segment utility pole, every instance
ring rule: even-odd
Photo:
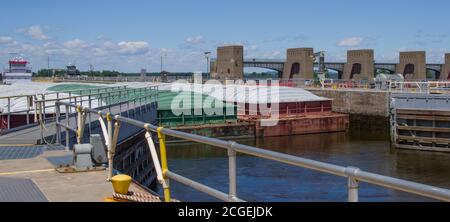
[[[90,70],[91,77],[92,76],[94,76],[93,72],[94,70],[94,68],[92,64],[89,64]]]
[[[48,66],[47,67],[48,74],[48,77],[50,77],[50,57],[48,54],[47,63]]]
[[[209,77],[210,71],[210,56],[211,52],[204,52],[206,59],[207,64],[206,65],[206,72]]]
[[[167,55],[166,52],[163,51],[161,55],[161,72],[162,74],[164,70],[163,69],[163,61],[164,57],[168,56]]]

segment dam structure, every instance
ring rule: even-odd
[[[427,63],[425,51],[407,51],[399,53],[399,62],[381,62],[375,61],[374,49],[369,49],[351,50],[347,51],[347,62],[329,61],[325,61],[324,53],[315,53],[313,48],[296,48],[286,49],[286,60],[276,59],[252,58],[244,58],[244,46],[233,45],[218,47],[217,52],[217,58],[211,60],[210,71],[212,78],[224,80],[227,79],[244,79],[244,68],[249,67],[264,68],[278,72],[278,77],[283,80],[296,80],[313,79],[314,69],[316,67],[321,72],[327,69],[336,71],[338,74],[338,79],[347,80],[370,80],[375,77],[374,70],[383,70],[393,74],[397,73],[403,75],[406,80],[411,81],[421,81],[427,79],[427,71],[434,73],[435,79],[441,81],[450,79],[450,74],[448,70],[450,65],[450,53],[445,54],[445,64]]]

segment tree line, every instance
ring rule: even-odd
[[[82,76],[99,77],[108,77],[129,76],[129,77],[136,76],[136,77],[140,76],[140,73],[132,73],[120,72],[112,70],[104,70],[102,71],[81,71],[78,73]],[[34,72],[33,75],[35,77],[61,77],[66,75],[67,71],[64,69],[41,69],[37,71],[39,72]],[[168,76],[191,76],[195,73],[191,72],[179,72],[175,73],[167,73]],[[161,76],[161,72],[152,72],[150,73],[146,73],[146,76]],[[205,73],[202,74],[205,75]]]

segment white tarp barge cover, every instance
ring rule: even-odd
[[[176,83],[166,84],[159,87],[160,90],[166,90],[190,92],[195,92],[211,96],[219,100],[232,103],[236,102],[239,103],[246,103],[255,104],[259,102],[264,102],[268,100],[274,103],[308,102],[319,101],[329,101],[332,99],[318,96],[304,89],[279,86],[267,86],[245,85],[230,85],[208,84],[200,85],[202,84]]]

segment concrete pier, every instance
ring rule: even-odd
[[[384,91],[375,90],[355,89],[320,89],[312,88],[308,90],[317,95],[320,96],[333,99],[333,111],[341,113],[362,115],[369,116],[389,117],[390,92]]]

